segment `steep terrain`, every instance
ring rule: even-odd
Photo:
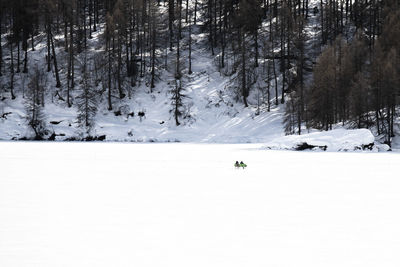
[[[285,105],[273,106],[269,113],[265,103],[257,107],[258,97],[257,92],[252,92],[249,98],[249,107],[245,108],[243,104],[235,98],[233,89],[229,88],[231,77],[222,75],[218,70],[215,64],[215,58],[210,55],[205,35],[200,32],[201,20],[198,27],[194,28],[193,37],[192,74],[184,76],[182,80],[184,90],[184,112],[181,126],[176,126],[171,111],[171,89],[176,85],[173,72],[163,70],[155,87],[150,93],[149,83],[144,80],[139,87],[133,87],[130,96],[122,100],[115,99],[114,111],[108,111],[105,101],[99,103],[94,127],[91,132],[93,136],[105,136],[106,141],[163,142],[215,142],[228,143],[261,142],[283,135],[282,118]],[[0,121],[0,140],[33,138],[33,130],[27,125],[24,94],[28,81],[27,75],[23,73],[16,73],[15,78],[15,89],[18,93],[15,100],[9,99],[8,92],[3,91],[3,99],[0,103],[0,113],[4,114]],[[77,126],[77,111],[74,105],[70,108],[53,93],[48,92],[46,96],[48,100],[44,108],[44,118],[49,132],[48,136],[55,132],[55,140],[78,140],[88,135]],[[32,69],[36,66],[40,68],[46,65],[46,48],[43,35],[36,39],[35,51],[30,51],[33,60],[28,63]],[[92,48],[88,53],[89,57],[99,52],[95,50],[104,30],[104,25],[101,25],[100,30],[89,43]],[[54,73],[49,72],[46,79],[48,91],[52,91],[54,84]],[[66,75],[66,63],[61,60],[61,75]],[[82,81],[82,75],[78,70],[76,81]],[[58,42],[63,42],[63,35],[58,35]],[[187,65],[181,72],[187,73]],[[79,87],[72,93],[77,94]],[[59,46],[58,53],[63,53]],[[65,86],[66,79],[62,80]],[[271,100],[274,96],[271,91]]]
[[[233,72],[228,75],[218,65],[220,50],[212,57],[209,38],[203,29],[207,26],[204,12],[199,12],[199,16],[192,30],[192,74],[188,74],[188,24],[183,23],[184,37],[182,41],[182,77],[179,81],[182,85],[184,97],[179,127],[176,123],[173,112],[172,91],[178,84],[174,67],[177,48],[169,49],[158,48],[159,61],[164,60],[164,52],[169,63],[161,67],[162,63],[158,62],[156,87],[151,89],[148,75],[138,79],[137,86],[130,86],[126,80],[124,90],[127,95],[124,99],[113,95],[113,110],[108,109],[104,77],[105,73],[93,73],[93,59],[107,55],[104,43],[106,25],[103,18],[92,38],[87,40],[89,49],[76,55],[75,78],[76,84],[71,94],[72,107],[68,107],[65,99],[68,73],[68,52],[63,49],[64,36],[61,32],[54,36],[62,85],[60,89],[55,88],[55,71],[45,72],[44,80],[45,88],[42,119],[46,128],[44,139],[53,140],[94,140],[144,142],[209,142],[228,143],[267,142],[284,137],[284,119],[287,115],[286,104],[292,97],[287,93],[285,104],[280,103],[284,78],[278,66],[279,62],[274,63],[277,70],[276,85],[277,91],[270,89],[268,103],[266,90],[265,63],[269,60],[260,55],[258,67],[253,67],[256,78],[246,102],[250,104],[246,108],[240,96],[237,78],[239,71]],[[45,69],[47,57],[46,33],[40,33],[34,37],[35,50],[29,49],[28,73],[14,73],[14,88],[16,99],[11,99],[9,76],[4,74],[0,79],[2,90],[0,90],[0,140],[35,139],[35,134],[28,122],[27,97],[28,85],[35,69]],[[318,57],[324,48],[321,44],[321,15],[318,11],[319,1],[313,0],[309,2],[309,14],[304,26],[305,54],[304,78],[306,87],[312,82],[312,72]],[[98,95],[97,110],[92,128],[88,131],[82,128],[78,121],[77,99],[84,86],[83,66],[87,59],[91,59],[88,67],[90,74],[103,82],[91,82],[90,87]],[[278,23],[274,20],[264,19],[261,24],[260,34],[268,41],[269,23]],[[3,53],[7,56],[9,33],[3,33],[2,38]],[[296,80],[296,66],[289,64],[286,75],[293,74],[291,79]],[[275,41],[271,50],[274,56],[279,56],[279,45]],[[161,16],[167,16],[168,10],[165,3],[159,7]],[[301,123],[302,133],[315,132]],[[238,64],[234,56],[226,59],[232,65]],[[400,142],[396,136],[393,140],[393,147],[400,146]],[[349,125],[335,124],[332,128],[343,128]],[[248,37],[249,48],[253,49],[252,37]],[[10,65],[10,57],[3,57],[4,62]],[[377,140],[384,142],[385,136],[380,135]],[[355,31],[351,24],[345,30]],[[398,123],[395,119],[395,131],[398,132]],[[376,135],[376,129],[372,127],[372,132]],[[191,3],[190,10],[194,8]]]

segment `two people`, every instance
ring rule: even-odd
[[[246,167],[248,166],[244,163],[242,162],[244,161],[240,161],[240,164],[237,160],[234,165],[237,169],[238,168],[242,167],[244,169]]]

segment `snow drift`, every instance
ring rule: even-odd
[[[336,129],[334,130],[321,132],[317,132],[301,135],[293,135],[277,138],[265,144],[264,148],[268,149],[285,150],[304,150],[308,149],[313,150],[336,151],[346,151],[369,150],[373,151],[382,150],[387,150],[388,148],[383,145],[374,145],[375,138],[371,131],[367,129],[345,130],[347,129]]]

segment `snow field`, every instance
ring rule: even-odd
[[[0,266],[39,266],[43,267],[66,266],[135,266],[142,267],[175,266],[249,267],[258,266],[305,266],[310,267],[345,266],[399,266],[400,234],[400,216],[397,211],[400,203],[400,183],[397,178],[399,156],[395,153],[347,153],[270,151],[260,150],[261,144],[230,145],[87,143],[19,143],[0,143],[0,161],[2,172],[0,179]],[[249,165],[246,170],[233,168],[234,160],[242,160]]]

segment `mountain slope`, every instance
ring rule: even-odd
[[[254,103],[247,108],[240,102],[236,101],[232,90],[228,89],[230,82],[230,78],[219,73],[207,48],[205,37],[202,33],[195,33],[193,37],[194,41],[192,59],[192,66],[193,74],[184,76],[182,82],[185,90],[184,107],[184,113],[181,125],[177,127],[170,111],[172,107],[170,90],[176,85],[173,74],[164,70],[160,74],[159,81],[151,94],[147,83],[143,82],[139,87],[135,88],[130,98],[115,101],[113,112],[107,111],[105,100],[99,104],[92,135],[97,136],[105,135],[107,141],[131,141],[146,142],[151,141],[168,142],[172,141],[193,142],[217,142],[228,143],[261,142],[283,135],[282,124],[283,105],[272,108],[271,112],[266,112],[266,106],[261,106],[258,116],[257,107]],[[22,91],[26,89],[27,79],[26,74],[18,73],[15,78],[16,82],[16,87],[19,92],[16,99],[12,100],[6,97],[0,103],[0,113],[5,115],[0,120],[1,127],[0,134],[0,139],[5,140],[25,138],[31,138],[34,134],[26,122],[25,101]],[[56,133],[55,140],[79,139],[86,135],[77,125],[77,111],[75,106],[68,108],[64,102],[59,100],[53,94],[47,94],[49,100],[44,108],[45,119],[49,133]],[[46,46],[42,42],[38,42],[35,48],[31,53],[33,60],[29,63],[31,67],[45,65]],[[54,80],[53,73],[47,73],[47,84],[50,89]],[[102,34],[99,33],[90,41],[93,48]],[[65,63],[61,61],[61,74],[65,73]],[[255,102],[256,96],[252,95],[249,103]],[[76,80],[82,80],[81,74],[78,72]],[[181,71],[187,74],[187,67]],[[99,52],[94,50],[88,53],[95,53]],[[145,116],[138,116],[142,112]],[[57,36],[61,40],[63,36]]]

